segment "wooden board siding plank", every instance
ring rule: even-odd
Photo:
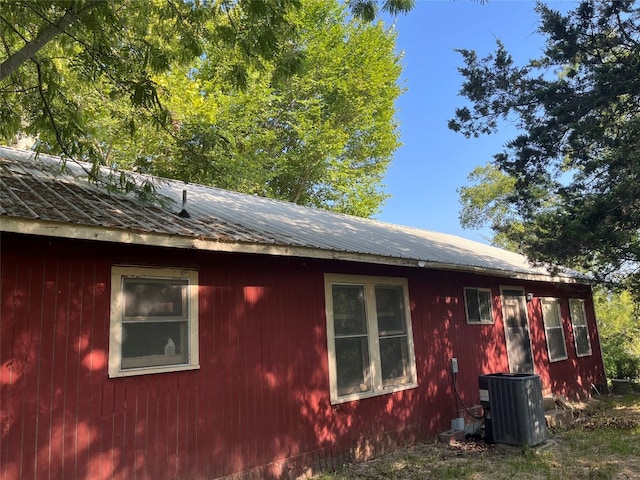
[[[176,478],[178,470],[179,460],[178,454],[179,450],[178,439],[178,424],[179,420],[178,399],[178,376],[170,375],[166,375],[167,388],[166,392],[167,398],[166,410],[167,426],[167,433],[165,441],[167,445],[167,467],[166,469],[168,478]]]
[[[146,425],[146,440],[145,444],[146,450],[146,459],[145,463],[147,478],[152,479],[161,477],[159,461],[162,455],[160,450],[159,431],[160,418],[159,417],[159,399],[158,382],[151,378],[147,388],[147,402]]]
[[[93,291],[91,337],[90,346],[92,356],[88,363],[91,367],[90,390],[89,397],[92,401],[90,406],[92,422],[96,427],[96,438],[92,444],[89,455],[89,478],[104,479],[111,479],[114,462],[113,455],[113,422],[115,382],[109,380],[107,376],[109,326],[110,282],[110,273],[111,265],[107,262],[102,260],[95,263],[95,287]]]
[[[21,448],[19,478],[29,479],[34,477],[35,460],[37,456],[36,444],[34,440],[37,430],[36,422],[38,409],[37,402],[38,359],[41,342],[40,323],[43,313],[43,262],[39,259],[28,255],[19,259],[19,270],[24,277],[26,291],[29,301],[28,313],[20,330],[20,342],[22,346],[24,366],[25,365],[23,376],[20,380],[22,393],[15,391],[16,398],[21,404],[20,412],[22,427],[21,436],[18,441]],[[19,317],[14,317],[12,321],[22,324]],[[22,281],[18,276],[18,284]]]
[[[141,378],[128,377],[124,383],[124,407],[119,417],[122,427],[120,434],[119,453],[120,463],[119,467],[116,471],[116,478],[120,478],[123,480],[129,480],[135,478],[137,470],[138,460],[136,446],[138,411],[138,398],[142,393],[144,378],[140,383]]]
[[[76,358],[74,369],[75,381],[73,386],[75,391],[76,401],[73,421],[74,441],[73,475],[70,477],[75,479],[85,477],[88,463],[88,451],[91,441],[91,430],[88,416],[86,387],[89,383],[89,377],[90,371],[85,364],[84,360],[87,353],[87,349],[90,340],[86,328],[91,322],[92,288],[93,282],[91,264],[83,262],[80,266],[80,279],[79,283],[80,307],[77,324],[71,340],[71,347],[75,354]]]
[[[150,478],[148,474],[148,468],[149,454],[148,449],[149,425],[148,420],[149,398],[149,386],[150,382],[148,376],[137,383],[136,404],[136,415],[134,427],[135,431],[133,448],[135,457],[134,472],[133,480],[146,479]]]
[[[56,324],[55,317],[52,313],[57,311],[58,283],[58,260],[49,258],[45,262],[45,269],[43,307],[40,326],[41,336],[41,347],[38,362],[37,397],[36,436],[35,442],[37,450],[37,454],[35,459],[34,478],[51,478],[52,447],[51,438],[53,426],[52,407],[54,392],[53,374],[54,358],[55,328]]]
[[[198,441],[201,426],[199,421],[199,417],[202,391],[201,391],[197,373],[188,376],[188,382],[185,423],[186,427],[186,436],[187,440],[185,448],[187,453],[185,473],[185,477],[194,479],[203,478],[206,473],[198,473],[203,471],[201,468],[199,451],[200,445]]]
[[[228,276],[216,271],[211,282],[213,290],[213,318],[215,335],[214,344],[212,350],[216,352],[215,359],[213,365],[215,374],[220,382],[209,382],[207,390],[210,402],[207,406],[210,418],[210,426],[207,432],[209,439],[216,437],[215,448],[209,459],[210,465],[210,471],[215,477],[224,475],[228,472],[226,458],[227,446],[230,441],[231,424],[232,384],[234,378],[231,374],[231,365],[234,360],[231,355],[231,344],[229,297],[230,289],[226,280]],[[213,386],[220,387],[215,390],[211,389]]]
[[[78,478],[78,428],[79,424],[77,412],[81,401],[80,386],[80,366],[81,344],[80,327],[84,300],[83,293],[83,286],[84,282],[83,271],[84,259],[74,259],[66,263],[65,268],[68,272],[67,284],[62,286],[62,290],[66,292],[65,299],[66,303],[64,315],[60,319],[64,323],[64,328],[59,331],[58,343],[64,346],[59,363],[64,363],[64,380],[62,386],[62,416],[63,422],[61,436],[61,446],[62,468],[65,477],[72,478]]]
[[[315,367],[313,372],[310,397],[313,407],[317,410],[313,413],[326,422],[330,422],[332,413],[330,402],[328,364],[328,355],[325,312],[324,307],[324,285],[322,276],[316,275],[311,278],[314,287],[310,296],[311,301],[305,302],[309,310],[307,314],[312,322],[308,328],[313,334],[309,351],[313,353],[312,361]],[[325,432],[314,435],[314,449],[320,449],[327,440]]]
[[[224,295],[224,290],[220,283],[220,275],[217,271],[212,273],[210,285],[212,289],[211,297],[212,301],[212,317],[214,334],[211,354],[212,359],[211,368],[216,382],[211,382],[205,386],[207,394],[207,403],[204,407],[208,410],[209,423],[206,432],[207,438],[201,441],[213,442],[214,448],[207,457],[208,471],[211,475],[222,475],[223,469],[223,454],[226,443],[226,424],[225,419],[227,402],[229,397],[229,393],[226,387],[229,381],[226,358],[227,352],[226,322],[228,318],[225,314],[223,301]]]
[[[97,451],[94,451],[90,462],[89,472],[92,478],[107,478],[112,479],[110,466],[114,465],[113,452],[113,424],[114,418],[113,414],[115,386],[113,382],[106,382],[102,381],[99,386],[101,393],[101,407],[99,421],[99,441]]]
[[[129,397],[126,420],[125,449],[130,468],[128,472],[128,479],[135,480],[142,478],[142,474],[144,470],[144,455],[145,429],[142,423],[145,413],[145,405],[147,382],[147,378],[141,378],[129,385]]]
[[[258,461],[263,464],[271,462],[274,457],[273,453],[279,434],[279,424],[278,411],[279,401],[278,396],[279,382],[276,362],[277,348],[273,341],[279,336],[278,325],[281,316],[276,309],[277,301],[283,294],[277,277],[270,277],[269,282],[270,293],[263,308],[270,313],[261,324],[260,332],[261,354],[262,362],[260,371],[262,379],[261,389],[262,393],[261,411],[263,418],[268,418],[269,422],[262,422],[262,428],[260,434],[262,447],[259,452]]]
[[[64,477],[67,473],[65,462],[65,450],[68,446],[67,429],[69,418],[67,407],[67,381],[68,375],[67,352],[69,347],[68,336],[69,310],[71,302],[71,265],[63,258],[58,264],[57,288],[55,306],[53,345],[53,354],[50,366],[51,370],[52,384],[50,403],[50,430],[49,441],[50,453],[49,472],[50,478]]]
[[[96,394],[106,388],[108,392],[107,401],[109,402],[107,406],[108,411],[106,415],[101,409],[99,417],[100,421],[99,448],[91,463],[97,466],[102,478],[111,479],[114,463],[114,445],[113,441],[114,413],[114,401],[115,389],[114,382],[108,378],[107,368],[109,347],[110,317],[111,265],[106,262],[101,262],[98,266],[97,278],[101,279],[96,291],[93,344],[95,350],[104,352],[105,358],[105,366],[97,371],[92,378],[96,378]]]
[[[261,299],[260,306],[260,316],[261,320],[257,328],[258,337],[257,341],[260,352],[259,364],[256,371],[257,383],[257,402],[256,409],[259,427],[256,433],[256,437],[258,448],[256,462],[263,465],[271,462],[273,458],[272,451],[272,445],[277,435],[272,418],[273,408],[275,404],[273,392],[276,388],[273,370],[273,361],[270,340],[274,335],[274,325],[278,314],[274,307],[275,302],[278,297],[284,294],[272,277],[267,276],[264,272],[260,272],[260,284],[264,285],[265,293]]]
[[[295,433],[298,429],[298,409],[295,403],[294,396],[296,385],[296,375],[298,370],[301,366],[300,363],[299,352],[301,347],[296,324],[292,310],[292,302],[283,302],[282,310],[285,321],[285,329],[287,341],[287,346],[283,360],[286,366],[285,395],[283,401],[286,408],[285,415],[285,432],[291,432],[288,442],[287,449],[297,455],[298,442]],[[289,292],[295,291],[295,287],[291,284],[288,288]]]
[[[300,342],[296,325],[292,317],[290,302],[285,299],[280,306],[282,312],[283,322],[283,331],[285,342],[283,351],[283,355],[280,360],[285,367],[283,372],[282,385],[282,400],[284,408],[283,423],[283,433],[295,432],[297,425],[297,415],[293,403],[293,391],[295,384],[296,371],[299,366],[298,350],[300,347]],[[296,452],[297,446],[294,434],[282,436],[286,439],[283,445],[287,451]],[[296,290],[294,285],[288,285],[287,289],[289,293]],[[295,344],[296,348],[292,348]]]
[[[75,465],[78,479],[90,478],[90,467],[93,453],[98,451],[99,437],[100,410],[101,402],[100,389],[96,382],[97,372],[106,367],[106,355],[98,350],[93,350],[94,340],[94,329],[97,289],[96,264],[88,261],[83,268],[82,287],[83,293],[82,312],[79,326],[76,346],[78,353],[78,383],[77,387],[78,395],[78,403],[76,413],[77,430],[76,455]]]
[[[188,402],[190,394],[189,373],[182,372],[176,375],[176,416],[175,420],[176,426],[176,478],[185,478],[188,471],[189,461],[189,426],[187,421],[188,415]]]
[[[17,479],[21,468],[21,457],[22,453],[19,449],[22,426],[18,416],[15,393],[22,367],[15,355],[16,325],[18,316],[23,316],[25,308],[20,306],[24,303],[24,294],[20,294],[20,284],[18,280],[18,262],[3,256],[0,264],[2,275],[0,312],[1,318],[5,320],[0,325],[0,478],[8,480]]]
[[[303,274],[290,272],[295,279],[295,287],[291,293],[293,297],[299,299],[289,305],[289,316],[291,320],[291,327],[292,335],[298,338],[298,347],[295,351],[295,358],[293,364],[299,366],[294,371],[290,393],[292,406],[297,406],[294,411],[292,407],[293,422],[298,442],[297,448],[300,453],[310,451],[315,443],[314,432],[312,426],[316,421],[323,421],[319,415],[317,419],[315,414],[310,408],[309,402],[310,388],[309,382],[313,377],[317,359],[313,358],[314,346],[307,343],[309,338],[313,337],[313,329],[310,325],[311,318],[308,311],[309,304],[311,303],[312,292],[308,290],[310,282],[303,278]],[[310,301],[301,301],[308,298]]]
[[[259,363],[259,324],[264,318],[261,305],[262,283],[254,278],[251,278],[247,286],[243,287],[243,303],[245,307],[245,312],[243,316],[245,320],[244,335],[244,345],[243,350],[245,365],[245,389],[246,401],[245,424],[242,431],[243,461],[246,468],[252,465],[256,465],[257,457],[260,425],[263,423],[263,419],[258,419],[256,408],[259,402],[257,391],[258,378],[256,374]],[[253,271],[251,277],[254,277]]]
[[[210,373],[210,375],[196,375],[195,380],[199,394],[195,411],[190,411],[191,415],[196,417],[191,421],[197,427],[194,433],[196,461],[194,463],[197,472],[206,477],[212,477],[214,470],[214,460],[217,454],[217,450],[221,448],[221,442],[217,440],[214,418],[218,409],[214,402],[212,391],[218,385],[224,384],[224,379],[220,378],[220,367],[217,362],[220,354],[217,348],[218,328],[215,313],[215,295],[216,289],[213,283],[213,276],[210,270],[202,270],[199,274],[200,285],[199,292],[199,304],[200,319],[199,323],[200,337],[200,357],[201,371]]]
[[[119,460],[115,469],[115,473],[114,480],[129,480],[133,477],[133,473],[135,460],[135,455],[133,451],[135,426],[136,391],[138,388],[138,382],[130,377],[121,383],[122,389],[116,388],[116,405],[117,405],[115,417],[115,424],[116,452]]]
[[[206,405],[207,392],[201,374],[196,374],[191,379],[191,383],[198,393],[196,399],[189,404],[188,421],[190,425],[190,444],[192,458],[190,467],[192,476],[200,472],[204,475],[209,473],[206,457],[200,450],[201,446],[199,441],[206,433],[210,420]],[[201,370],[208,371],[211,367],[211,359],[208,351],[212,346],[213,327],[210,294],[211,290],[209,277],[204,271],[199,273],[199,290],[198,294],[199,302],[199,361]]]
[[[238,285],[237,274],[234,272],[229,275],[229,291],[227,300],[229,309],[227,318],[225,318],[229,332],[228,341],[229,349],[227,358],[230,366],[228,373],[229,382],[227,386],[231,395],[228,401],[227,415],[225,419],[227,423],[225,442],[227,446],[227,454],[224,460],[224,474],[228,474],[242,470],[241,434],[242,430],[245,399],[243,393],[242,387],[244,380],[241,368],[242,328],[241,294]]]
[[[273,439],[269,449],[272,460],[279,460],[282,456],[282,452],[285,447],[283,438],[286,427],[286,406],[285,391],[287,387],[286,382],[286,352],[291,346],[287,345],[286,318],[284,307],[287,303],[285,298],[289,293],[280,276],[276,276],[273,281],[275,285],[275,290],[279,292],[273,304],[275,314],[272,320],[272,327],[270,332],[271,362],[271,370],[273,377],[272,402],[270,415],[272,419]]]
[[[248,337],[247,326],[247,314],[244,295],[243,286],[239,272],[234,272],[233,286],[234,288],[234,311],[235,323],[238,328],[236,339],[236,353],[238,360],[236,364],[236,379],[234,382],[235,391],[238,401],[237,405],[234,438],[232,447],[233,449],[232,458],[234,471],[241,471],[245,469],[244,462],[247,446],[245,442],[245,438],[248,434],[247,427],[249,423],[248,412],[249,400],[247,396],[248,379],[247,376],[247,341]]]
[[[158,397],[158,434],[157,441],[159,448],[158,457],[159,479],[170,479],[170,473],[169,458],[172,453],[169,443],[170,428],[169,427],[169,406],[170,402],[169,385],[165,382],[159,380]]]
[[[240,272],[236,272],[234,286],[236,291],[235,300],[235,315],[240,328],[238,333],[237,354],[239,359],[237,375],[238,375],[237,390],[239,400],[237,413],[238,413],[237,433],[235,442],[234,469],[239,470],[245,470],[247,458],[250,454],[251,446],[250,433],[251,415],[250,417],[251,401],[249,396],[250,380],[248,359],[251,354],[250,350],[251,346],[250,341],[252,335],[251,328],[251,318],[252,314],[251,307],[246,300],[246,285]]]

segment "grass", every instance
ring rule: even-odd
[[[325,473],[313,478],[320,480],[336,480],[359,479],[375,480],[390,479],[483,479],[490,478],[498,480],[528,479],[563,480],[568,478],[601,480],[620,479],[640,480],[640,394],[633,393],[625,396],[604,397],[578,406],[579,417],[572,426],[550,431],[549,440],[538,447],[516,447],[505,445],[488,445],[482,442],[464,442],[448,445],[437,443],[421,443],[380,457],[365,463],[345,465],[338,470]]]

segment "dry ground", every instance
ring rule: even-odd
[[[326,473],[315,478],[321,480],[368,479],[372,480],[393,479],[484,479],[489,478],[497,480],[544,479],[617,479],[640,480],[640,394],[631,394],[626,396],[610,396],[580,404],[574,404],[576,421],[572,426],[551,431],[547,442],[535,448],[494,445],[471,441],[446,445],[439,443],[423,443],[399,450],[362,464],[346,465],[337,471]]]

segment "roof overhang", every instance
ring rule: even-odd
[[[212,238],[179,235],[76,224],[70,224],[43,220],[1,216],[0,221],[0,232],[14,233],[39,236],[115,243],[129,245],[144,245],[168,248],[217,252],[255,254],[320,259],[428,269],[445,270],[489,275],[521,280],[539,281],[568,284],[590,284],[587,279],[548,274],[508,271],[469,265],[442,263],[412,258],[387,256],[343,251],[275,244],[220,241]]]

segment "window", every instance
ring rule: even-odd
[[[557,299],[549,298],[542,298],[541,300],[546,337],[549,359],[552,362],[567,359],[567,354],[564,334],[561,317],[560,304]]]
[[[114,377],[199,368],[198,342],[198,272],[191,270],[143,268],[134,267],[113,267],[111,286],[111,325],[109,355],[109,376]]]
[[[408,287],[405,279],[378,277],[359,277],[344,275],[325,275],[325,284],[331,397],[332,403],[336,403],[388,393],[417,386],[416,373],[408,298]]]
[[[491,289],[474,288],[464,287],[465,306],[467,319],[467,323],[472,324],[493,324],[492,301]]]
[[[570,311],[572,322],[576,353],[578,357],[592,355],[591,347],[585,313],[584,300],[574,299],[569,300]]]

